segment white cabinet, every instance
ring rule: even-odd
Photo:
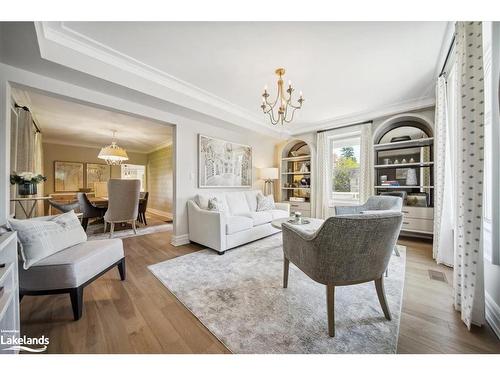
[[[20,334],[18,276],[17,236],[15,232],[9,232],[0,236],[0,336],[4,336],[4,342],[6,341],[6,337],[10,337],[14,336],[18,338]],[[10,346],[0,343],[0,353],[15,353],[12,351],[3,351],[4,348]]]

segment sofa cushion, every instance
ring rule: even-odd
[[[123,245],[121,239],[105,239],[88,241],[68,248],[41,260],[34,264],[27,270],[20,268],[19,272],[20,280],[20,288],[28,290],[42,290],[61,289],[78,287],[124,257]]]
[[[266,211],[271,210],[276,208],[275,206],[274,197],[272,194],[267,196],[262,195],[264,194],[259,194],[257,197],[257,211]]]
[[[243,216],[229,216],[226,221],[226,234],[231,234],[250,229],[253,227],[253,219]]]
[[[272,215],[273,220],[284,218],[286,218],[290,216],[289,214],[290,213],[284,210],[274,209],[266,212],[270,212]]]
[[[253,212],[257,211],[257,197],[259,194],[263,194],[259,191],[261,190],[250,190],[244,192],[247,202],[251,212]]]
[[[248,217],[252,218],[253,222],[253,226],[256,226],[268,223],[270,223],[273,219],[272,213],[269,211],[262,211],[260,212],[252,212],[248,214]]]
[[[237,216],[251,212],[245,196],[244,192],[231,192],[225,194],[227,206],[231,214]]]
[[[8,221],[13,230],[17,231],[20,243],[21,243],[20,250],[24,264],[24,268],[27,269],[37,262],[54,254],[62,250],[86,241],[87,236],[81,225],[79,220],[74,211],[70,211],[61,215],[41,218],[34,220],[20,220],[12,219]]]
[[[222,211],[226,211],[227,209],[227,205],[224,193],[200,193],[195,196],[195,199],[194,199],[198,206],[202,209],[208,210],[209,209],[208,205],[211,198],[217,198],[217,199],[219,206],[219,210]]]

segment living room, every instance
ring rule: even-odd
[[[8,353],[95,354],[500,354],[500,277],[498,165],[498,91],[500,24],[496,22],[443,21],[201,22],[0,21],[0,147],[3,161],[0,168],[0,216],[2,228],[0,247],[0,307],[3,350]],[[20,121],[25,121],[34,137],[31,164],[22,165],[26,143],[19,137]],[[78,199],[89,201],[89,216]],[[264,40],[280,40],[280,49],[271,43]]]

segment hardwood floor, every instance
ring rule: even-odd
[[[123,240],[127,259],[127,279],[124,283],[119,280],[118,270],[112,270],[85,289],[85,299],[84,315],[80,321],[73,322],[69,296],[24,297],[21,306],[21,333],[35,337],[43,334],[50,339],[48,353],[230,353],[148,270],[146,266],[202,249],[196,245],[177,247],[170,246],[170,233],[157,233]],[[459,314],[453,310],[451,294],[452,271],[446,267],[436,265],[431,258],[432,247],[429,243],[405,240],[400,243],[408,246],[406,275],[402,316],[398,347],[399,353],[500,353],[500,342],[488,326],[475,328],[469,333],[460,320]],[[448,283],[429,279],[428,269],[445,272]]]

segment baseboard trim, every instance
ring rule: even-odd
[[[164,218],[172,220],[173,219],[173,215],[169,212],[155,209],[151,208],[147,208],[146,211],[150,213],[161,217]]]
[[[500,308],[498,305],[488,293],[485,293],[485,311],[486,319],[489,324],[499,339],[500,339]]]
[[[189,236],[188,234],[182,234],[184,235],[173,236],[171,237],[171,241],[170,243],[174,246],[180,246],[185,245],[190,243]]]

